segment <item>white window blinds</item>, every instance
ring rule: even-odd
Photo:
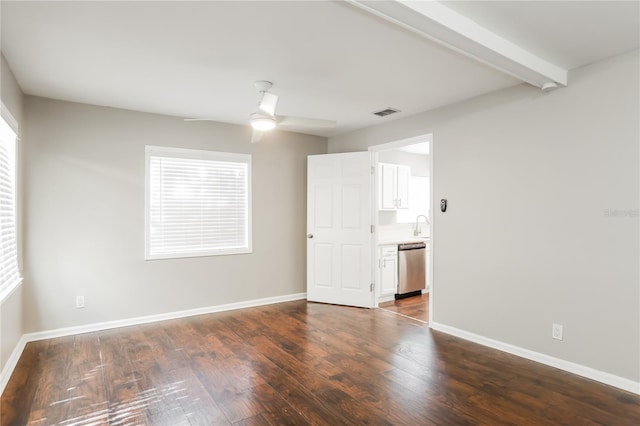
[[[16,134],[4,119],[0,119],[0,302],[20,283],[21,279],[18,263],[17,240],[16,209]]]
[[[146,150],[147,192],[146,197],[147,225],[146,258],[151,259],[245,253],[251,252],[251,222],[250,205],[251,155],[246,155],[148,146]]]

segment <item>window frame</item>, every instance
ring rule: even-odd
[[[20,148],[19,144],[20,140],[20,128],[17,121],[9,111],[4,102],[0,102],[0,116],[9,128],[13,131],[15,135],[13,151],[13,202],[13,206],[16,246],[16,258],[18,277],[13,283],[8,284],[6,288],[0,287],[0,306],[21,286],[24,279],[22,267],[22,247],[21,218],[21,208],[20,208],[22,197],[21,193],[20,170]]]
[[[249,254],[253,252],[252,237],[252,158],[250,154],[235,153],[172,147],[145,145],[145,247],[144,260],[153,260],[187,258],[244,254]],[[242,248],[229,248],[186,253],[172,253],[150,254],[150,239],[151,213],[150,198],[151,158],[155,155],[170,158],[179,158],[203,160],[223,161],[247,164],[247,246]]]

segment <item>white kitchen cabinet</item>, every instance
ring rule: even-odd
[[[379,210],[396,210],[396,188],[397,166],[391,164],[379,163],[379,203],[380,201]]]
[[[396,187],[397,205],[397,209],[409,209],[409,192],[411,172],[409,166],[397,166],[397,183]]]
[[[409,208],[409,183],[411,174],[409,166],[384,163],[379,163],[379,210],[390,210],[405,209]]]
[[[380,296],[394,295],[397,291],[398,279],[398,256],[397,245],[382,245],[379,250],[379,270]]]

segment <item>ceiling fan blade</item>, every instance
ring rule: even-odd
[[[278,96],[268,92],[263,92],[263,96],[258,108],[265,113],[271,116],[275,116],[275,111],[278,100]]]
[[[260,141],[261,140],[264,133],[265,132],[253,129],[252,133],[251,142],[252,143],[256,143]]]
[[[185,118],[184,121],[220,121],[213,118]]]
[[[284,126],[299,127],[324,128],[332,128],[336,126],[336,122],[332,120],[328,120],[308,118],[303,117],[287,116],[278,116],[278,125]]]

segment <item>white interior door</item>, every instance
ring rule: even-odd
[[[373,307],[374,299],[372,275],[372,244],[373,236],[371,232],[372,216],[372,169],[371,154],[367,152],[314,155],[308,157],[307,198],[307,300],[312,301],[362,307]]]

